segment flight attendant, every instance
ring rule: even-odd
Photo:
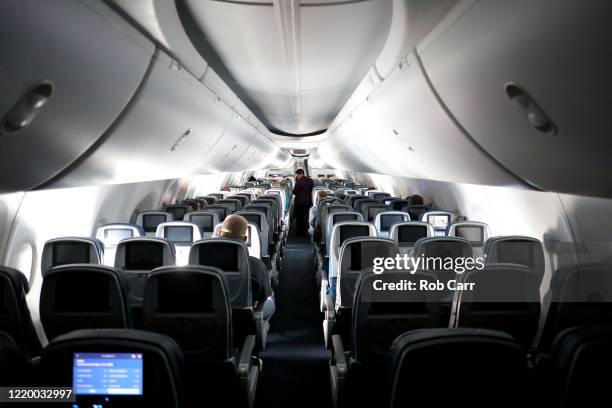
[[[294,200],[293,217],[294,215],[296,226],[296,236],[308,236],[308,216],[309,210],[312,205],[312,192],[314,185],[313,180],[309,177],[305,176],[304,169],[298,169],[295,174],[296,182],[293,190]]]

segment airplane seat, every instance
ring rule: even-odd
[[[169,240],[161,238],[149,237],[136,237],[120,241],[117,248],[114,266],[124,272],[128,287],[128,302],[131,308],[132,317],[135,327],[140,327],[142,319],[141,315],[142,307],[142,301],[144,294],[144,286],[146,275],[154,269],[163,266],[176,265],[176,260],[175,247]]]
[[[233,199],[228,198],[224,199],[218,200],[217,204],[220,205],[224,205],[229,207],[230,213],[232,213],[238,211],[242,208],[242,204],[240,200],[238,199]]]
[[[259,228],[256,224],[248,222],[247,225],[247,240],[244,242],[247,246],[249,255],[258,259],[261,259],[261,255],[262,251]],[[220,223],[215,226],[215,230],[213,236],[216,238],[221,236],[221,230],[223,224]]]
[[[205,266],[188,266],[186,267],[164,267],[156,269],[148,275],[146,280],[143,312],[145,328],[171,337],[181,346],[185,357],[184,386],[187,399],[194,402],[205,398],[207,405],[218,406],[252,406],[254,400],[259,372],[259,365],[254,363],[253,353],[255,345],[255,335],[248,336],[238,350],[239,360],[235,359],[236,352],[232,343],[232,311],[225,283],[224,272],[217,268]],[[202,393],[203,387],[207,390],[204,396]]]
[[[196,199],[200,200],[205,201],[207,205],[209,205],[216,204],[216,203],[218,200],[218,198],[208,195],[206,196],[197,196]]]
[[[34,355],[29,355],[22,348],[23,344],[14,338],[6,331],[0,330],[0,383],[3,387],[12,386],[21,386],[31,383],[31,377],[30,373],[31,369],[28,359],[34,357]]]
[[[225,193],[227,192],[218,192],[216,193],[212,193],[208,194],[208,195],[217,199],[217,200],[221,200],[224,199],[227,194]]]
[[[450,270],[444,268],[444,264],[447,258],[451,258],[453,262],[458,258],[473,258],[473,253],[469,241],[458,237],[434,237],[420,238],[415,244],[412,253],[412,258],[421,258],[425,261],[430,260],[426,265],[421,265],[419,269],[424,269],[432,271],[441,282],[446,286],[448,282],[453,279],[457,279],[458,275],[454,269]],[[453,296],[453,292],[447,288],[441,291],[444,301],[442,307],[448,323],[450,320],[451,311]]]
[[[324,266],[326,266],[322,272],[321,287],[321,310],[334,310],[335,301],[334,299],[336,291],[334,288],[339,271],[340,251],[343,243],[349,238],[364,237],[376,237],[376,231],[373,224],[361,221],[344,221],[334,225],[332,230],[328,252],[324,259]]]
[[[356,282],[352,321],[350,328],[351,345],[349,346],[339,333],[332,336],[332,357],[330,361],[330,368],[333,400],[336,402],[335,406],[385,406],[388,390],[387,380],[388,372],[388,355],[392,344],[396,337],[409,330],[434,327],[445,327],[448,322],[443,320],[440,310],[439,292],[416,289],[408,292],[387,290],[383,291],[375,290],[383,285],[400,284],[410,281],[419,288],[419,281],[435,282],[435,275],[427,271],[418,271],[413,274],[396,270],[389,270],[379,274],[361,274]]]
[[[104,244],[97,239],[86,237],[60,237],[46,241],[43,248],[41,259],[41,272],[44,279],[48,270],[56,266],[71,264],[92,264],[96,265],[103,264],[104,256]]]
[[[201,200],[193,199],[185,199],[181,201],[181,205],[186,205],[190,207],[192,211],[197,211],[201,209],[202,207],[202,202]],[[176,216],[175,219],[177,219]]]
[[[414,246],[417,241],[422,238],[431,237],[435,235],[433,226],[429,224],[418,221],[405,221],[407,222],[402,222],[392,225],[389,233],[389,237],[398,244],[401,255],[411,255]]]
[[[268,209],[267,212],[271,226],[273,227],[274,237],[275,242],[278,241],[278,235],[280,223],[280,219],[277,207],[277,203],[275,199],[268,198],[264,198],[264,196],[260,196],[259,198],[251,202],[250,206],[264,206]]]
[[[156,231],[159,224],[166,222],[174,221],[173,215],[169,213],[161,211],[143,211],[145,212],[140,212],[137,216],[136,224],[144,229],[146,236],[155,236]]]
[[[606,373],[612,358],[612,325],[587,325],[568,328],[561,332],[555,339],[552,349],[552,373],[546,373],[554,376],[553,387],[550,391],[555,397],[553,403],[557,406],[565,408],[599,406],[609,399],[609,382]]]
[[[206,207],[206,211],[209,212],[215,213],[217,215],[219,222],[223,222],[227,216],[231,214],[231,212],[229,206],[221,204],[211,204]]]
[[[319,209],[320,213],[318,219],[320,223],[320,233],[321,231],[320,242],[321,246],[324,246],[326,243],[327,221],[330,214],[337,212],[341,212],[352,211],[352,207],[347,205],[333,204],[328,205],[322,205]],[[323,251],[325,252],[325,247],[322,247]]]
[[[385,198],[391,197],[391,195],[390,193],[382,192],[379,192],[371,194],[371,198],[372,198],[380,202],[383,202]]]
[[[128,289],[124,274],[118,269],[101,265],[79,264],[56,266],[49,270],[43,279],[39,302],[40,318],[46,337],[50,340],[60,335],[74,330],[90,328],[127,328],[131,326],[131,319],[128,306]]]
[[[359,199],[363,199],[368,198],[364,196],[359,194],[353,194],[355,195],[350,195],[345,198],[345,200],[346,204],[350,206],[354,209],[355,209],[355,201]]]
[[[27,356],[31,358],[39,355],[42,350],[41,344],[35,331],[29,308],[26,300],[26,296],[29,291],[29,284],[27,279],[24,274],[13,268],[0,266],[0,331],[6,332],[20,347]]]
[[[483,249],[486,263],[508,263],[524,265],[533,271],[538,278],[538,286],[540,286],[544,277],[545,269],[545,262],[543,246],[540,240],[531,237],[521,236],[500,236],[487,239]]]
[[[90,329],[75,331],[55,338],[44,350],[40,363],[40,385],[52,385],[72,388],[77,400],[70,406],[77,407],[105,407],[146,408],[154,406],[173,408],[184,407],[188,402],[183,394],[182,387],[183,353],[175,341],[166,336],[155,333],[131,329]],[[111,365],[125,372],[125,378],[118,377],[115,381],[119,383],[118,389],[111,391],[106,388],[95,388],[96,384],[102,383],[107,370],[99,364]]]
[[[386,238],[390,238],[390,231],[393,225],[398,223],[410,221],[410,217],[408,213],[400,211],[385,211],[377,213],[373,221],[377,231],[379,237]]]
[[[193,211],[193,209],[190,205],[184,204],[174,204],[170,205],[165,206],[165,212],[169,213],[173,216],[173,220],[182,220],[184,217],[186,213]]]
[[[259,344],[264,347],[269,323],[263,319],[262,309],[263,304],[258,305],[258,309],[254,311],[252,294],[250,264],[248,250],[245,242],[235,239],[221,237],[198,241],[192,245],[189,258],[189,265],[198,265],[215,267],[222,269],[233,312],[233,332],[235,344],[242,344],[249,335],[256,334]]]
[[[411,220],[414,220],[421,221],[424,213],[431,211],[431,207],[426,205],[409,205],[409,201],[405,199],[406,203],[406,207],[405,205],[401,210],[409,213]]]
[[[264,263],[269,271],[272,267],[271,262],[271,258],[274,249],[274,245],[269,234],[269,225],[265,213],[258,211],[245,210],[235,213],[245,218],[249,224],[253,224],[257,227],[259,234],[261,248],[260,253],[260,258]]]
[[[269,235],[268,235],[270,247],[269,254],[273,254],[275,249],[275,245],[278,240],[278,235],[277,224],[275,221],[271,204],[267,202],[259,202],[259,204],[256,200],[244,208],[245,211],[257,211],[265,214],[268,226],[269,226]]]
[[[363,217],[364,215],[364,220],[365,220],[367,216],[367,212],[364,214],[363,208],[366,204],[371,205],[377,205],[380,203],[379,202],[373,199],[369,198],[362,198],[360,199],[354,200],[354,203],[353,208],[358,212],[362,213]]]
[[[193,223],[182,221],[173,221],[159,224],[156,233],[156,237],[167,239],[172,242],[175,248],[175,257],[177,265],[184,265],[188,264],[189,251],[192,243],[202,239],[199,227]]]
[[[527,378],[530,374],[523,350],[510,335],[497,331],[473,328],[436,328],[409,331],[397,337],[392,345],[389,359],[391,392],[389,407],[396,408],[417,404],[425,404],[438,407],[445,406],[464,406],[486,408],[493,406],[508,408],[519,406],[533,400]],[[444,386],[434,379],[440,379],[441,373],[451,373],[452,380],[444,382]]]
[[[469,241],[472,247],[475,257],[483,257],[484,253],[484,246],[490,234],[488,224],[474,221],[458,221],[449,225],[446,235],[452,237],[452,236],[464,238]]]
[[[466,271],[460,276],[459,283],[464,284],[474,283],[470,290],[455,290],[451,323],[455,327],[475,327],[496,330],[506,332],[513,336],[518,343],[526,349],[531,346],[539,326],[540,316],[540,298],[538,277],[533,271],[523,265],[503,264],[487,264],[483,270],[474,269]]]
[[[350,209],[351,210],[333,212],[327,216],[327,220],[325,224],[325,236],[324,247],[322,248],[322,252],[324,255],[328,255],[328,250],[330,246],[331,237],[333,228],[337,223],[349,221],[363,221],[363,216],[359,213]]]
[[[390,207],[391,210],[395,211],[399,211],[408,212],[403,209],[410,204],[409,203],[408,200],[403,199],[399,198],[385,198],[383,202]],[[419,218],[416,220],[420,220],[420,216]]]
[[[389,211],[389,207],[383,204],[378,203],[363,203],[361,206],[361,211],[365,221],[370,222],[374,222],[375,217],[380,213]]]
[[[539,346],[540,351],[547,352],[556,335],[567,328],[581,325],[612,324],[612,265],[604,263],[584,263],[586,264],[564,266],[553,273],[550,285],[550,291],[547,296],[550,300],[550,304]]]
[[[213,235],[214,231],[214,227],[220,222],[218,213],[213,211],[202,210],[200,211],[196,211],[185,214],[183,221],[195,224],[199,227],[200,233],[201,238],[209,238]]]
[[[96,232],[96,238],[104,244],[104,264],[108,266],[113,266],[115,258],[116,250],[118,244],[122,239],[136,237],[145,236],[145,231],[141,226],[124,223],[113,223],[109,224],[106,224],[99,227]]]
[[[326,313],[326,318],[324,324],[324,333],[327,345],[329,343],[329,337],[333,334],[340,334],[345,345],[350,345],[350,333],[352,310],[356,284],[360,276],[373,273],[374,259],[379,257],[386,258],[394,258],[400,251],[395,241],[375,237],[359,237],[347,239],[342,245],[340,251],[338,273],[335,288],[335,299],[327,300],[331,305],[335,313]]]
[[[244,195],[236,193],[236,194],[230,196],[229,195],[227,199],[234,199],[240,201],[240,208],[241,208],[248,204],[250,200],[246,195]]]

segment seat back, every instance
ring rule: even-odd
[[[55,267],[48,271],[42,282],[40,301],[40,316],[42,324],[48,339],[52,339],[60,335],[77,329],[94,328],[127,328],[130,324],[130,316],[128,312],[127,295],[127,286],[122,272],[117,269],[100,265],[76,264]]]
[[[422,214],[421,219],[422,222],[426,222],[430,224],[434,227],[436,237],[437,236],[445,236],[449,225],[452,223],[455,216],[454,213],[447,211],[427,211]]]
[[[169,337],[154,333],[130,329],[105,329],[101,330],[80,330],[55,338],[45,350],[40,361],[41,385],[46,384],[72,388],[76,395],[76,401],[72,406],[85,407],[128,407],[143,408],[155,406],[177,408],[181,406],[182,394],[182,382],[183,354],[179,346]],[[108,366],[120,370],[125,377],[118,376],[114,380],[121,387],[110,393],[106,387],[95,388],[96,384],[105,384],[108,374]]]
[[[197,211],[201,209],[202,208],[202,204],[207,204],[202,202],[201,200],[195,199],[186,199],[182,200],[181,204],[189,206],[192,210],[193,211]],[[176,216],[175,219],[177,219]]]
[[[347,205],[351,206],[354,210],[355,208],[355,201],[361,199],[365,199],[368,197],[359,194],[355,194],[353,195],[347,196],[345,200]]]
[[[377,205],[380,203],[379,202],[371,198],[362,198],[354,200],[353,204],[353,208],[358,212],[362,213],[363,216],[364,214],[364,220],[366,219],[367,213],[365,215],[363,211],[363,206],[367,204],[372,205]]]
[[[421,290],[420,285],[422,281],[435,282],[436,278],[431,272],[423,271],[418,271],[413,274],[402,271],[390,270],[378,275],[372,274],[364,274],[359,277],[355,290],[352,330],[353,358],[363,363],[385,362],[391,345],[396,337],[409,330],[434,327],[446,327],[449,322],[444,320],[440,311],[440,297],[437,291]],[[405,291],[377,290],[388,284],[408,285],[411,281],[415,290]]]
[[[411,220],[419,221],[423,220],[422,219],[423,214],[431,210],[432,209],[428,206],[424,205],[409,205],[409,204],[408,200],[404,200],[407,202],[406,206],[402,208],[402,211],[408,212],[411,218]]]
[[[208,195],[217,199],[217,200],[221,200],[225,198],[226,195],[229,195],[225,192],[218,192],[214,193],[211,193]]]
[[[422,238],[433,237],[434,235],[434,229],[432,225],[418,221],[408,221],[404,222],[398,223],[392,226],[389,233],[389,237],[398,244],[401,254],[411,254],[414,246],[417,241]]]
[[[353,300],[356,283],[361,275],[373,273],[374,258],[394,258],[399,253],[399,249],[396,243],[390,240],[374,237],[360,238],[352,238],[345,241],[342,245],[340,252],[339,272],[337,277],[336,292],[336,307],[353,307]]]
[[[41,349],[41,345],[36,334],[26,299],[26,295],[29,290],[29,284],[24,274],[17,270],[9,267],[0,266],[0,331],[6,332],[18,344],[28,356],[33,357],[40,354]]]
[[[483,248],[489,236],[489,226],[485,223],[473,221],[458,221],[460,222],[455,222],[449,225],[446,235],[452,237],[452,236],[464,238],[470,242],[475,256],[478,257],[484,257]]]
[[[397,211],[383,211],[376,215],[373,221],[379,236],[386,238],[390,237],[390,231],[392,226],[399,223],[410,221],[410,217],[407,212]]]
[[[215,239],[202,240],[197,242],[192,245],[189,257],[189,264],[215,267],[221,269],[226,282],[231,304],[233,308],[244,308],[252,306],[252,301],[249,258],[247,246],[244,242],[238,240],[226,238],[213,238]]]
[[[269,227],[269,237],[271,241],[272,241],[275,230],[276,225],[274,221],[274,217],[273,217],[271,208],[269,203],[262,203],[258,204],[250,204],[245,207],[243,211],[256,211],[265,214],[266,220]]]
[[[374,222],[374,220],[378,214],[389,211],[389,207],[383,204],[378,203],[374,204],[370,203],[365,203],[361,206],[362,210],[362,215],[364,216],[364,220],[370,222]]]
[[[517,406],[531,398],[527,384],[529,372],[523,349],[508,334],[490,330],[469,328],[412,330],[401,335],[393,342],[390,355],[391,379],[392,385],[390,407],[394,408],[405,407],[417,401],[425,401],[433,406],[466,406],[483,408],[490,407],[494,400],[494,406],[508,408]],[[440,389],[440,382],[432,380],[439,377],[441,373],[455,373],[453,380]],[[419,396],[414,396],[417,389]]]
[[[512,335],[518,343],[527,348],[532,344],[538,327],[540,316],[540,299],[538,279],[535,273],[524,266],[509,264],[487,264],[483,270],[474,269],[464,272],[459,281],[465,284],[473,284],[470,290],[455,290],[453,305],[454,327],[478,327],[503,331]]]
[[[248,208],[249,209],[260,210],[261,212],[263,206],[265,209],[268,220],[273,232],[277,232],[280,220],[277,215],[276,203],[269,199],[259,199],[252,201]]]
[[[41,260],[41,273],[44,278],[48,270],[56,266],[71,264],[92,264],[97,265],[103,263],[104,255],[103,244],[99,240],[87,237],[62,237],[49,240],[44,244]]]
[[[538,286],[540,286],[544,276],[545,270],[545,263],[543,247],[541,241],[535,238],[522,236],[501,236],[489,238],[486,242],[483,250],[486,263],[509,263],[523,265],[529,268],[535,273],[539,280]]]
[[[555,372],[557,376],[553,389],[556,398],[551,405],[567,408],[580,407],[598,406],[609,398],[609,383],[607,375],[601,375],[606,372],[612,357],[612,325],[588,325],[570,328],[563,331],[555,339],[551,355]]]
[[[206,207],[206,211],[216,213],[219,221],[219,222],[223,222],[227,216],[231,213],[230,209],[227,205],[219,204],[211,204]]]
[[[342,211],[334,212],[328,215],[327,220],[325,224],[325,253],[328,254],[329,252],[331,237],[333,228],[337,223],[351,221],[356,221],[363,222],[363,216],[359,213],[355,211],[349,210],[351,211]]]
[[[231,317],[231,306],[224,282],[223,271],[217,268],[205,266],[188,266],[184,267],[159,267],[148,275],[145,284],[143,307],[144,327],[148,330],[170,336],[180,345],[187,358],[202,358],[226,360],[230,358],[232,350]]]
[[[218,200],[218,198],[213,196],[198,196],[197,199],[200,200],[204,201],[209,205],[215,204]]]
[[[270,229],[265,213],[257,211],[242,211],[235,213],[245,218],[249,224],[253,224],[257,227],[259,234],[261,251],[260,253],[261,257],[265,257],[270,255],[269,250],[270,246],[274,243],[272,241],[272,237],[270,234]]]
[[[321,232],[321,242],[326,242],[327,236],[327,222],[329,215],[337,212],[341,212],[352,211],[351,207],[347,205],[333,204],[328,205],[322,205],[319,209],[320,215],[319,213],[319,218],[321,225],[320,224]]]
[[[244,207],[246,205],[250,202],[250,198],[246,195],[242,194],[233,194],[235,195],[228,196],[227,200],[228,199],[234,199],[240,201],[240,208]]]
[[[173,215],[169,213],[165,212],[157,211],[145,211],[138,214],[136,224],[144,229],[146,236],[155,236],[156,231],[158,225],[164,222],[169,222],[174,220]]]
[[[104,264],[110,266],[114,265],[116,249],[119,242],[123,239],[144,236],[145,234],[144,229],[137,225],[117,223],[107,224],[98,227],[96,234],[96,238],[104,244]]]
[[[231,213],[238,211],[242,208],[242,202],[238,199],[233,199],[228,198],[224,199],[218,200],[217,204],[221,205],[225,205],[229,207]]]
[[[193,211],[192,207],[190,205],[182,204],[171,204],[173,205],[168,205],[164,208],[166,212],[171,214],[173,218],[173,220],[182,220],[184,217],[186,213]]]
[[[183,221],[195,224],[199,227],[201,238],[210,238],[214,231],[214,226],[219,223],[219,213],[212,211],[204,210],[202,211],[196,211],[188,213],[184,217]]]
[[[550,305],[540,343],[541,348],[547,349],[557,334],[570,327],[582,325],[607,324],[612,324],[612,265],[600,263],[589,263],[578,265],[569,265],[561,268],[554,272],[550,284]]]
[[[170,241],[176,246],[191,246],[192,243],[201,239],[200,228],[195,223],[180,221],[173,221],[159,224],[156,233],[156,237],[168,239]]]
[[[390,193],[382,192],[377,192],[375,193],[369,194],[371,198],[372,198],[379,201],[379,202],[383,202],[383,200],[387,197],[391,197],[391,195]]]

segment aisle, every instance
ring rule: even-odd
[[[260,354],[263,361],[263,370],[258,387],[256,406],[262,408],[305,406],[320,408],[331,407],[331,402],[328,365],[330,354],[325,348],[323,342],[321,314],[318,309],[317,292],[312,261],[312,248],[308,239],[295,237],[290,235],[287,243],[279,285],[276,290],[276,300],[277,310],[272,321],[266,350]]]

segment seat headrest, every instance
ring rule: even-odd
[[[10,267],[4,266],[0,266],[0,277],[3,277],[6,281],[15,291],[16,294],[20,293],[27,294],[29,291],[29,284],[28,280],[24,274],[18,270]]]
[[[201,232],[211,232],[215,225],[219,223],[219,214],[213,211],[202,210],[188,213],[185,215],[184,220],[185,222],[189,222],[197,225]]]
[[[171,213],[160,211],[142,211],[137,216],[136,224],[144,228],[145,233],[155,233],[158,225],[161,223],[166,222],[172,221],[175,219]]]
[[[443,259],[449,257],[454,259],[460,257],[472,257],[473,255],[472,247],[468,241],[462,238],[454,237],[428,237],[419,239],[415,244],[413,252],[415,257],[421,256],[428,257],[439,257]]]
[[[175,248],[171,241],[164,238],[148,237],[136,237],[120,241],[117,249],[115,259],[115,267],[123,270],[144,271],[149,271],[162,266],[175,265]]]
[[[130,320],[127,303],[128,290],[124,275],[120,270],[100,265],[76,264],[55,267],[49,270],[42,283],[40,302],[40,311],[41,319],[46,335],[50,339],[73,330],[88,328],[129,328]]]
[[[343,243],[349,238],[362,237],[376,237],[376,229],[372,223],[360,221],[346,221],[337,223],[333,226],[330,244],[335,254],[339,256],[340,249]]]
[[[99,227],[96,232],[96,238],[103,243],[106,248],[112,247],[117,245],[120,240],[128,238],[144,236],[145,232],[142,226],[124,223],[109,223],[111,224],[106,224]]]
[[[70,264],[86,263],[91,264],[102,264],[104,252],[104,246],[102,242],[97,239],[86,237],[62,237],[49,240],[44,244],[41,260],[41,271],[43,278],[49,269],[56,266]]]
[[[178,408],[181,403],[182,385],[183,355],[179,345],[169,337],[161,334],[131,329],[87,329],[70,332],[54,339],[44,351],[40,363],[41,378],[48,383],[74,388],[74,373],[77,355],[86,362],[87,358],[109,358],[114,360],[136,356],[142,361],[142,396],[133,395],[128,398],[111,394],[106,396],[111,406],[132,407],[163,406],[170,408]],[[76,394],[78,406],[92,406],[92,397]]]
[[[182,221],[173,221],[164,223],[158,225],[156,232],[156,237],[169,239],[174,245],[191,245],[192,243],[201,239],[201,235],[200,228],[194,223]]]
[[[145,327],[149,330],[168,335],[177,341],[186,354],[191,356],[212,357],[227,359],[231,357],[231,306],[223,271],[217,268],[206,266],[188,266],[184,267],[164,267],[156,269],[146,277],[143,304],[143,315]],[[175,317],[180,314],[180,318]]]

